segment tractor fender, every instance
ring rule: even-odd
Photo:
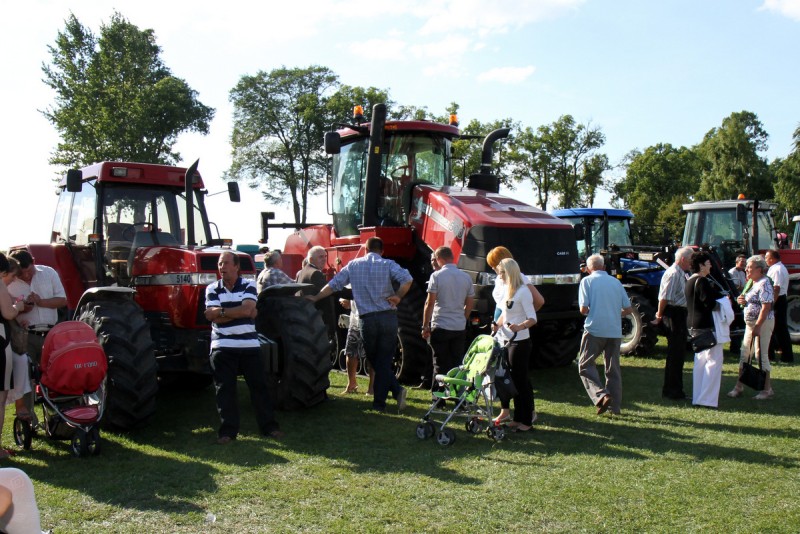
[[[75,315],[74,320],[78,320],[77,316],[78,312],[87,301],[96,300],[100,297],[110,300],[122,299],[123,300],[132,300],[136,292],[134,289],[128,287],[110,286],[103,287],[96,287],[88,289],[82,294],[78,303],[75,309]]]

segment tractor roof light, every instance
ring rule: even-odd
[[[353,109],[353,119],[358,123],[360,123],[364,121],[364,116],[363,107],[360,105],[356,105]]]
[[[737,197],[737,200],[745,200],[746,198],[746,197],[743,193],[739,193]]]
[[[127,177],[128,173],[128,169],[125,167],[112,167],[111,170],[111,176],[114,177]]]
[[[450,114],[449,119],[449,125],[456,127],[460,126],[459,125],[457,114]]]

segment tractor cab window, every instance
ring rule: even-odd
[[[342,147],[341,153],[336,155],[333,160],[333,219],[335,230],[339,236],[358,235],[357,225],[362,221],[364,179],[366,172],[368,140],[364,139]]]
[[[609,226],[608,231],[608,245],[618,245],[622,250],[632,247],[630,228],[628,219],[608,219]],[[593,246],[593,253],[599,252],[603,243],[603,219],[597,219],[595,223],[595,233],[592,241],[595,246]]]
[[[65,189],[60,192],[53,224],[51,235],[51,243],[62,243],[67,240],[69,225],[71,219],[70,214],[74,193],[69,192]]]
[[[88,184],[85,184],[81,191],[74,194],[74,196],[68,232],[66,240],[72,243],[83,245],[89,244],[89,235],[95,232],[94,225],[96,210],[96,194],[95,189]]]
[[[450,140],[418,133],[388,136],[382,167],[378,203],[378,216],[388,224],[405,224],[410,210],[412,184],[421,182],[438,186],[451,185],[450,152]]]

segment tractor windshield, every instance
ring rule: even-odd
[[[726,268],[732,267],[735,262],[736,254],[742,252],[753,255],[750,231],[750,227],[745,228],[737,219],[735,207],[723,209],[695,210],[687,213],[686,225],[683,237],[683,245],[696,245],[707,244],[716,246]],[[774,244],[775,230],[773,226],[770,212],[764,211],[758,211],[758,241],[760,249],[770,248]]]
[[[451,185],[450,140],[439,136],[417,132],[386,136],[377,203],[378,217],[388,223],[403,224],[407,217],[408,206],[404,205],[406,199],[410,204],[410,190],[414,181],[440,186]],[[333,157],[333,205],[334,225],[339,236],[358,234],[357,225],[362,222],[366,175],[368,139],[360,139],[342,147],[341,152]]]

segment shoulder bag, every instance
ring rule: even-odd
[[[717,345],[717,341],[713,329],[709,328],[689,328],[690,340],[693,352],[698,353],[709,349]],[[698,276],[695,281],[694,285],[693,300],[696,300],[697,287],[700,277]],[[693,317],[696,306],[694,302],[692,304],[692,318],[690,322],[694,324]]]
[[[754,342],[756,336],[752,336],[751,339],[750,353],[748,359],[742,364],[739,379],[741,383],[757,391],[763,391],[765,388],[766,377],[767,373],[761,367],[761,357],[757,358],[758,363],[758,367],[753,366],[751,363],[754,353],[755,355]]]

